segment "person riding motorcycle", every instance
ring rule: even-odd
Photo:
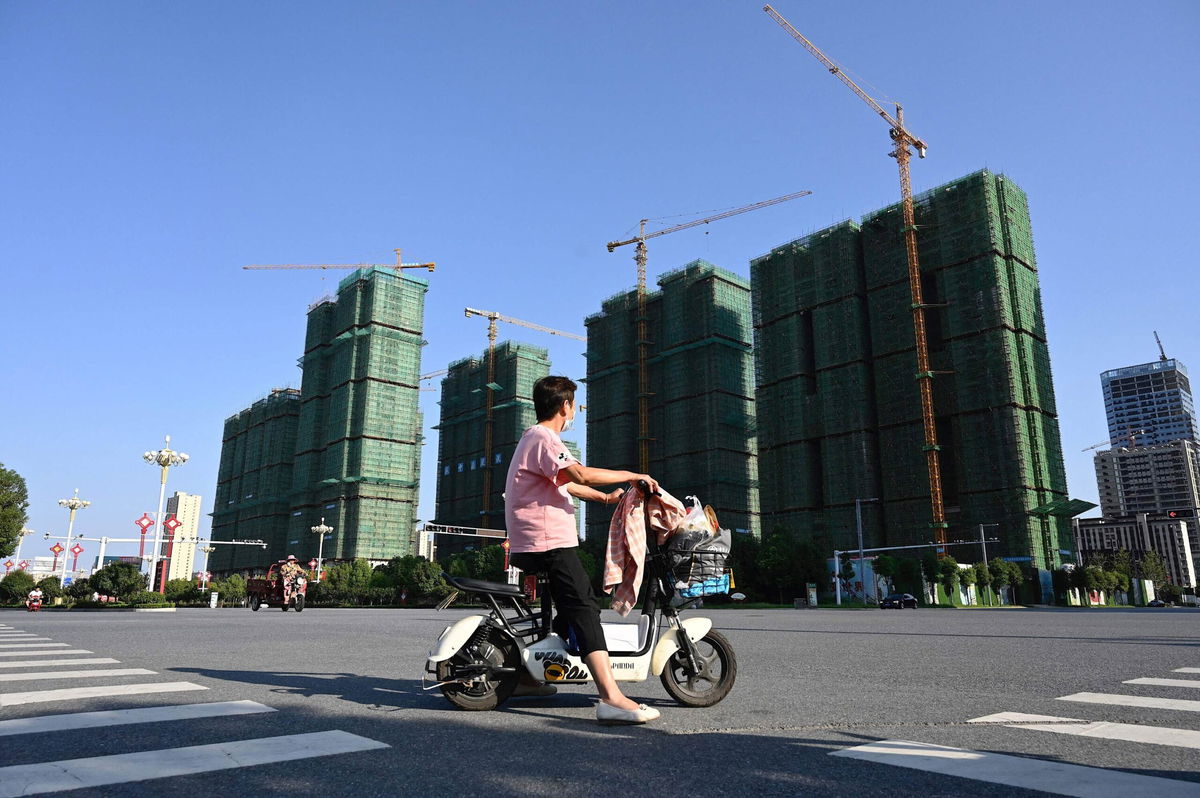
[[[299,564],[295,555],[290,553],[287,558],[286,562],[280,567],[279,572],[280,577],[283,581],[284,592],[283,597],[285,606],[291,597],[291,594],[295,587],[297,579],[304,575],[304,569]]]
[[[35,603],[39,605],[43,602],[43,593],[41,589],[35,586],[35,588],[28,593],[26,603],[27,607],[32,607]]]

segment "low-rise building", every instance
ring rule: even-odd
[[[1131,516],[1112,518],[1088,518],[1075,520],[1076,549],[1085,559],[1090,555],[1126,549],[1136,560],[1152,551],[1160,555],[1166,564],[1171,582],[1180,587],[1191,588],[1196,586],[1196,569],[1193,557],[1194,548],[1191,537],[1195,534],[1187,520],[1180,518],[1156,517],[1146,513],[1138,513]]]

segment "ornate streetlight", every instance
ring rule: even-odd
[[[209,555],[216,550],[215,546],[209,545],[199,547],[199,550],[205,554],[205,559],[203,571],[203,586],[207,588],[210,575],[208,569],[209,559]]]
[[[29,535],[35,534],[35,530],[24,527],[20,531],[18,541],[18,545],[15,553],[13,559],[19,562],[20,560],[20,554],[23,543],[25,537]]]
[[[326,535],[332,532],[333,528],[325,524],[323,516],[319,525],[311,527],[311,532],[319,536],[319,551],[317,561],[317,581],[321,582],[323,563],[323,543]]]
[[[76,513],[79,509],[85,508],[89,506],[91,502],[80,499],[78,495],[80,490],[76,488],[73,496],[69,499],[62,499],[58,500],[58,504],[62,507],[69,509],[69,524],[67,534],[67,543],[71,541]],[[67,558],[64,553],[60,578],[60,585],[65,582]]]
[[[187,462],[189,458],[187,454],[171,450],[169,446],[171,436],[167,435],[165,439],[166,444],[162,450],[144,452],[143,458],[149,464],[159,466],[161,470],[160,491],[156,522],[155,541],[151,556],[149,589],[152,593],[155,589],[156,574],[161,545],[163,526],[163,516],[165,497],[165,490],[169,469],[173,467],[181,466]],[[161,593],[163,585],[159,585]]]

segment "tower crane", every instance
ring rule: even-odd
[[[1164,347],[1158,335],[1157,331],[1154,331],[1154,336],[1157,344],[1160,351],[1160,361],[1167,361],[1168,357],[1166,356]]]
[[[423,382],[427,380],[431,380],[444,375],[448,374],[448,369],[442,369],[420,376],[418,381]],[[433,388],[420,388],[419,391],[431,391],[436,390]]]
[[[306,269],[354,269],[378,267],[383,268],[392,268],[398,275],[402,269],[426,269],[430,272],[435,271],[435,262],[417,263],[401,263],[401,249],[394,249],[396,260],[396,264],[370,264],[366,263],[354,264],[283,264],[251,265],[243,266],[244,270]]]
[[[924,310],[930,306],[923,302],[910,174],[911,147],[915,148],[920,158],[925,158],[927,143],[905,128],[902,105],[895,103],[895,117],[871,97],[841,70],[836,64],[769,5],[765,5],[763,10],[834,75],[887,122],[893,146],[889,156],[895,158],[898,166],[902,201],[903,234],[906,247],[918,368],[916,376],[919,385],[924,431],[924,442],[930,491],[932,525],[938,543],[946,543],[946,527],[935,416],[933,404],[933,372],[930,366]]]
[[[753,204],[648,233],[645,229],[648,219],[639,220],[639,235],[626,240],[607,242],[606,247],[611,254],[616,248],[630,244],[636,244],[634,258],[637,265],[637,308],[638,367],[639,469],[644,474],[649,468],[648,400],[650,395],[647,366],[648,348],[646,309],[646,288],[647,240],[795,199],[809,195],[811,191],[805,190]]]
[[[586,342],[587,337],[500,314],[494,311],[482,310],[466,307],[463,312],[466,317],[480,316],[488,319],[488,348],[487,377],[485,401],[486,413],[484,450],[482,528],[490,528],[491,496],[493,457],[494,392],[498,387],[495,382],[495,344],[497,336],[497,322],[503,322],[517,325],[549,334]]]
[[[1101,442],[1085,448],[1081,452],[1088,452],[1106,446],[1114,445],[1121,441],[1128,440],[1130,447],[1134,445],[1136,436],[1145,434],[1149,431],[1145,429],[1130,432],[1126,435],[1111,439],[1107,441]]]

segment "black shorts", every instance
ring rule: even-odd
[[[528,573],[542,572],[547,574],[554,607],[557,612],[554,622],[554,630],[567,641],[573,630],[580,656],[584,656],[595,651],[608,651],[600,619],[599,606],[589,579],[578,556],[577,547],[553,549],[545,552],[525,552],[512,554],[509,561],[512,566]]]

